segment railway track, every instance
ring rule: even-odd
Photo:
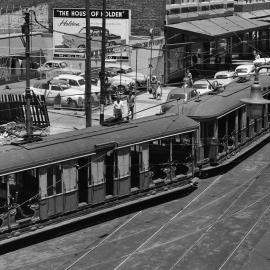
[[[269,161],[264,158],[269,150],[270,146],[266,145],[263,149],[249,158],[227,173],[215,178],[205,179],[200,182],[199,188],[189,196],[131,214],[101,225],[74,233],[9,254],[3,256],[6,263],[12,258],[16,258],[7,269],[37,269],[50,265],[55,269],[172,269],[241,269],[248,257],[250,251],[266,231],[269,224],[268,216],[270,204],[270,181],[268,176],[270,172]],[[28,257],[18,268],[13,264],[24,256]],[[29,257],[29,253],[41,252],[38,258]],[[44,257],[44,246],[49,246]]]

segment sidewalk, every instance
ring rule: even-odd
[[[49,129],[49,133],[53,134],[75,130],[85,128],[85,111],[62,110],[48,109],[51,125]],[[164,87],[161,100],[153,99],[153,96],[147,92],[141,93],[136,96],[135,107],[135,114],[134,118],[139,118],[147,116],[153,115],[160,112],[160,106],[156,106],[161,104],[166,101],[167,96],[169,92],[173,87]],[[99,125],[100,111],[99,109],[92,111],[92,125],[95,126]],[[113,116],[113,106],[112,104],[105,107],[104,116],[105,120]],[[127,116],[127,104],[125,99],[124,102],[124,117]]]

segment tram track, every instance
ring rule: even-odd
[[[183,211],[187,208],[195,201],[201,196],[217,182],[223,177],[219,176],[213,183],[200,193],[192,200],[182,209],[174,216],[170,219],[168,223],[163,224],[160,228],[143,243],[132,253],[126,256],[125,257],[124,255],[125,259],[119,266],[113,269],[119,269],[119,267],[123,264],[134,254],[139,250],[148,242],[168,224],[171,223],[169,222],[175,218],[179,213]],[[238,187],[236,188],[239,189],[245,187],[244,191],[238,196],[230,206],[228,209],[231,208],[241,195],[245,193],[256,180],[256,176],[253,176],[249,182],[250,183],[244,183]],[[207,204],[196,210],[197,211],[201,210],[207,206],[217,202],[231,193],[233,193],[236,191],[229,191],[220,198],[213,200]],[[184,217],[193,213],[194,211],[191,212],[186,214],[180,217]],[[258,173],[258,174],[262,172],[266,166],[266,164]],[[69,269],[71,268],[67,268],[65,269]],[[209,228],[209,226],[206,227]],[[247,208],[246,206],[245,209]],[[196,233],[198,232],[197,230]]]

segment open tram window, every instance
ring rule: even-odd
[[[6,180],[5,178],[7,177],[0,177],[0,214],[1,214],[7,211],[8,206],[7,195],[7,185]],[[1,227],[1,223],[0,225]]]
[[[160,178],[165,178],[166,176],[164,169],[169,164],[170,160],[170,138],[166,138],[166,139],[157,140],[150,143],[149,146],[149,165],[150,169],[153,173],[153,175],[152,179],[154,180]]]
[[[16,219],[20,219],[32,216],[34,213],[30,206],[38,201],[39,193],[39,181],[38,172],[37,168],[32,170],[29,170],[10,175],[8,180],[10,195],[10,204],[12,205],[16,204],[17,213],[16,214]]]
[[[175,175],[186,174],[187,174],[189,170],[189,166],[188,166],[192,161],[192,133],[188,133],[186,134],[178,135],[172,138],[172,161],[173,165],[175,168]]]
[[[59,165],[52,165],[54,166],[49,166],[47,169],[47,192],[48,196],[50,196],[62,193],[62,173],[61,166]]]

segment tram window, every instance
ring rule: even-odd
[[[123,177],[128,175],[130,174],[129,170],[130,166],[130,160],[129,149],[127,148],[125,149],[118,150],[118,161],[119,177]]]
[[[213,5],[209,6],[211,7],[211,10],[222,9],[223,7],[223,5],[221,4],[217,5]]]
[[[55,165],[47,168],[47,188],[48,196],[51,196],[57,194],[62,193],[62,174],[61,170],[60,165]]]
[[[208,11],[209,10],[209,6],[202,6],[201,9],[203,11]]]
[[[232,3],[228,3],[227,6],[227,8],[233,8],[234,6],[234,4]]]
[[[91,163],[91,177],[92,181],[91,181],[93,185],[97,185],[103,183],[104,181],[104,157],[99,157],[101,158],[94,158],[92,162]]]

